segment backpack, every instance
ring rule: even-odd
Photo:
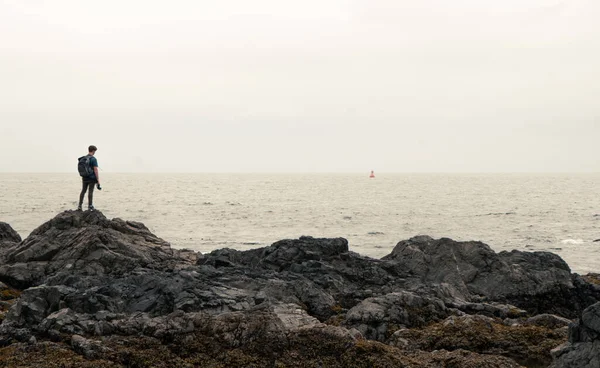
[[[95,173],[90,165],[90,160],[92,156],[88,155],[84,156],[83,156],[78,159],[78,170],[81,177],[88,178],[90,177]]]

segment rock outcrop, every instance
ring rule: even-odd
[[[412,278],[427,284],[450,284],[458,291],[460,297],[468,300],[478,297],[488,300],[511,304],[527,310],[530,314],[552,313],[573,318],[587,306],[593,303],[598,297],[597,291],[578,276],[572,275],[568,266],[559,256],[548,252],[527,252],[517,251],[496,253],[488,246],[480,242],[458,242],[444,238],[436,240],[426,236],[420,236],[399,243],[390,255],[382,259],[395,261],[395,266],[402,270],[407,270]]]
[[[566,341],[566,323],[600,300],[600,286],[571,272],[565,262],[553,253],[495,252],[480,242],[463,242],[419,236],[399,243],[390,255],[378,260],[349,251],[346,239],[317,239],[310,237],[276,242],[268,247],[244,251],[223,248],[204,255],[174,248],[151,233],[143,224],[119,219],[108,220],[99,212],[65,211],[36,229],[23,242],[1,226],[0,279],[10,291],[18,288],[0,326],[0,342],[16,356],[15,345],[35,357],[43,353],[37,346],[52,346],[74,362],[71,352],[90,360],[126,366],[157,366],[157,360],[146,360],[143,351],[151,350],[174,366],[194,366],[198,361],[211,362],[212,366],[296,366],[301,355],[308,366],[375,366],[442,367],[451,362],[454,366],[501,367],[550,363],[550,350]],[[547,341],[536,348],[536,339]]]
[[[174,267],[179,264],[179,252],[172,249],[168,243],[154,235],[141,223],[116,219],[108,221],[99,211],[89,212],[68,211],[62,213],[33,231],[24,241],[8,250],[4,255],[4,263],[0,268],[0,279],[18,287],[25,288],[47,282],[50,277],[63,275],[102,276],[109,275],[120,276],[139,267],[164,270]]]
[[[3,248],[7,247],[12,246],[16,243],[18,243],[22,240],[20,236],[9,224],[0,221],[0,248]]]
[[[556,349],[553,353],[555,361],[551,368],[585,368],[600,367],[600,303],[597,303],[584,310],[577,322],[570,325],[569,332],[569,342],[562,346]]]

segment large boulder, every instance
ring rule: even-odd
[[[571,324],[569,330],[569,342],[554,351],[555,361],[551,367],[554,368],[587,368],[600,367],[600,303],[597,303],[584,310],[578,322]]]
[[[467,300],[479,299],[509,303],[525,309],[534,314],[541,313],[551,313],[573,318],[579,312],[600,298],[600,290],[589,290],[590,285],[571,273],[567,264],[557,255],[547,252],[536,252],[532,253],[517,251],[495,253],[488,245],[480,242],[457,242],[446,238],[436,239],[426,236],[420,236],[398,243],[390,255],[384,256],[384,260],[395,262],[395,268],[407,270],[413,279],[426,284],[450,284]]]
[[[109,220],[99,211],[65,211],[36,229],[23,241],[7,250],[3,257],[4,261],[0,268],[0,280],[17,287],[25,288],[43,283],[48,277],[63,273],[99,276],[110,274],[121,275],[138,267],[142,267],[162,270],[172,268],[182,261],[178,251],[173,250],[167,242],[155,236],[141,223],[119,219]]]
[[[345,323],[361,332],[367,338],[375,340],[384,341],[389,338],[391,334],[401,328],[420,327],[447,317],[452,313],[440,299],[428,297],[423,297],[410,292],[397,292],[380,297],[368,298],[348,311]]]
[[[403,280],[386,270],[386,262],[362,256],[348,250],[347,240],[342,238],[322,239],[304,236],[298,239],[279,241],[268,247],[244,251],[228,249],[216,250],[199,258],[198,265],[213,267],[233,277],[239,277],[238,284],[243,283],[243,275],[252,275],[252,284],[256,285],[257,280],[265,279],[267,282],[260,294],[270,300],[278,300],[284,302],[299,302],[307,307],[310,313],[321,320],[325,320],[333,315],[335,308],[351,308],[366,298],[403,289]],[[244,283],[246,289],[252,286]]]
[[[0,222],[0,247],[2,248],[10,246],[20,242],[22,240],[19,234],[8,224],[4,222]]]
[[[546,292],[557,286],[573,287],[569,267],[561,258],[551,253],[543,252],[528,253],[515,251],[496,253],[486,244],[479,242],[458,242],[445,238],[435,240],[426,236],[420,236],[399,243],[390,254],[382,259],[395,261],[425,282],[436,283],[448,283],[454,285],[471,294],[486,296],[492,299],[506,298],[515,295],[542,293]]]

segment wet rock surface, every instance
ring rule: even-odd
[[[3,353],[15,358],[25,353],[42,362],[43,355],[58,352],[74,366],[92,366],[109,362],[115,366],[197,366],[199,361],[208,366],[362,367],[366,366],[433,367],[493,367],[548,366],[552,359],[549,351],[566,342],[569,321],[581,315],[585,327],[570,333],[592,345],[600,332],[594,305],[600,300],[600,288],[591,278],[572,274],[564,261],[552,253],[496,252],[480,242],[463,242],[419,236],[399,243],[389,256],[375,260],[350,251],[345,238],[319,239],[308,237],[279,241],[268,247],[244,251],[222,249],[206,254],[174,249],[139,222],[106,219],[101,212],[65,211],[39,227],[22,241],[0,225],[0,279],[14,300],[6,306],[0,330]],[[143,354],[152,351],[155,359]]]

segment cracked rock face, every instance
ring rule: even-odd
[[[458,242],[444,238],[436,240],[426,236],[420,236],[399,243],[390,254],[382,259],[394,260],[422,279],[434,283],[448,283],[467,293],[486,296],[492,299],[508,298],[529,293],[533,295],[550,291],[556,287],[573,288],[569,266],[559,256],[546,252],[529,253],[517,251],[496,253],[487,245],[479,242]]]
[[[23,242],[5,251],[3,264],[0,268],[0,279],[20,288],[25,288],[46,282],[49,277],[68,274],[75,275],[91,275],[100,276],[109,274],[120,275],[131,271],[138,267],[157,269],[166,269],[174,267],[179,261],[178,252],[171,249],[169,243],[155,236],[141,223],[117,219],[107,220],[101,212],[66,211],[36,229]]]
[[[162,343],[193,341],[200,336],[218,340],[224,355],[230,349],[246,349],[264,339],[265,344],[273,342],[272,349],[288,349],[279,342],[297,336],[326,336],[341,344],[336,348],[358,346],[366,339],[388,344],[390,357],[399,354],[395,349],[417,346],[418,342],[406,340],[411,336],[421,336],[398,331],[425,328],[446,321],[471,323],[469,316],[493,320],[488,325],[475,318],[472,326],[521,326],[542,336],[564,327],[569,320],[600,299],[600,290],[585,279],[571,274],[567,265],[557,256],[549,253],[495,252],[487,245],[477,242],[464,242],[420,236],[399,243],[391,254],[381,259],[374,259],[349,251],[347,239],[319,239],[308,237],[279,241],[268,247],[243,251],[220,249],[204,255],[189,251],[172,249],[168,243],[154,235],[141,223],[117,219],[109,220],[100,212],[65,211],[35,230],[26,240],[6,242],[0,253],[0,281],[23,290],[18,301],[11,306],[0,325],[0,344],[48,339],[58,344],[69,344],[70,349],[90,359],[114,359],[121,354],[102,345],[109,337],[144,336]],[[447,356],[434,352],[411,352],[428,364],[439,359],[478,361],[477,353],[489,353],[475,344],[467,345],[451,339],[443,348],[456,351]],[[584,312],[585,336],[591,336],[597,327],[594,309]],[[505,354],[493,367],[515,366]],[[507,352],[519,344],[506,337]],[[545,346],[539,353],[540,361],[550,357]],[[380,354],[382,350],[369,344],[369,354]],[[457,350],[474,348],[475,353],[461,354]]]
[[[570,325],[569,330],[569,342],[553,351],[555,361],[552,366],[554,368],[583,368],[600,367],[600,303],[597,303],[584,310],[580,318],[577,322]]]
[[[474,296],[480,296],[488,300],[509,303],[526,310],[533,314],[550,313],[573,318],[582,310],[582,306],[591,304],[598,299],[598,292],[579,277],[571,274],[569,267],[559,256],[548,252],[529,252],[516,251],[495,253],[489,246],[480,242],[457,242],[447,238],[433,239],[427,236],[419,236],[399,243],[384,260],[395,261],[394,267],[408,271],[412,277],[429,284],[448,284],[453,286],[464,299],[470,299]]]
[[[0,248],[8,247],[20,242],[22,240],[20,236],[9,224],[0,221]]]

